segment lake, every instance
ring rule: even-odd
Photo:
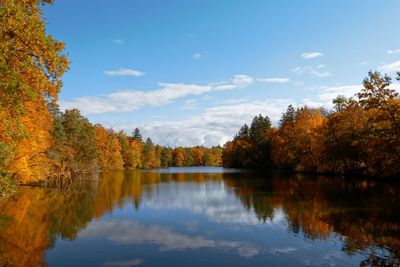
[[[20,187],[13,198],[0,200],[0,266],[184,266],[396,266],[400,265],[400,187],[394,184],[362,179],[352,180],[339,177],[309,176],[279,172],[253,172],[219,168],[198,167],[192,168],[174,168],[148,171],[132,170],[106,172],[77,178],[70,182],[53,182],[41,187]]]

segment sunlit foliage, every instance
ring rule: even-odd
[[[8,181],[30,182],[45,178],[48,173],[48,160],[45,155],[46,151],[51,146],[50,134],[52,117],[48,109],[48,104],[56,102],[61,85],[61,78],[68,66],[68,62],[63,52],[64,44],[53,39],[51,35],[46,34],[45,23],[42,18],[42,4],[51,3],[50,0],[43,1],[33,0],[20,1],[4,0],[0,2],[0,126],[0,179],[2,184]]]
[[[393,80],[388,76],[383,76],[377,72],[369,72],[363,83],[363,89],[353,98],[348,99],[340,95],[333,100],[334,108],[331,112],[320,109],[305,107],[295,108],[290,105],[282,116],[277,129],[255,124],[258,117],[254,119],[251,127],[244,125],[236,136],[234,140],[225,144],[223,156],[224,166],[237,167],[254,167],[263,168],[271,166],[305,172],[314,172],[355,173],[374,176],[398,176],[400,172],[400,114],[400,101],[398,93],[390,87]],[[251,133],[256,131],[264,147],[257,145]],[[400,74],[396,74],[399,81]]]

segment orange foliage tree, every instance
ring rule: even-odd
[[[274,167],[283,168],[307,172],[320,172],[355,173],[376,176],[400,176],[400,167],[398,163],[400,159],[400,101],[398,93],[390,87],[393,80],[388,76],[383,76],[377,72],[369,72],[363,83],[363,89],[356,95],[357,99],[350,99],[340,96],[333,100],[334,110],[330,112],[320,109],[301,107],[296,110],[291,106],[283,113],[278,128],[249,127],[243,126],[234,140],[225,144],[223,154],[224,165],[231,167],[254,167],[261,168],[265,167],[265,162],[272,160]],[[252,128],[257,130],[269,145],[262,148],[256,146],[251,136]],[[262,160],[255,160],[251,155],[260,155],[260,152],[265,153]],[[396,79],[400,81],[400,72]],[[249,164],[249,159],[253,159]]]
[[[44,178],[47,174],[44,154],[50,145],[48,132],[50,128],[51,117],[47,107],[49,103],[56,103],[61,84],[61,78],[68,66],[68,61],[62,53],[64,44],[53,39],[51,35],[46,34],[45,23],[42,18],[42,4],[51,3],[51,0],[35,1],[25,1],[3,0],[0,6],[0,107],[0,118],[2,127],[0,127],[0,180],[10,179],[10,172],[12,177],[21,182],[29,182]]]

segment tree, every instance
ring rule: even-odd
[[[240,129],[236,136],[235,136],[234,140],[239,140],[237,139],[246,140],[244,139],[249,140],[250,138],[250,130],[247,124],[244,124]]]
[[[249,128],[246,124],[241,127],[239,131],[235,136],[233,141],[226,144],[222,156],[223,165],[227,167],[233,167],[244,168],[255,167],[263,168],[271,166],[269,157],[270,151],[270,143],[267,137],[267,133],[271,126],[271,122],[268,116],[263,117],[261,114],[254,117]]]
[[[258,116],[254,117],[250,127],[250,131],[249,133],[251,141],[255,144],[259,144],[263,141],[264,141],[265,134],[271,127],[271,122],[268,116],[263,117],[260,113]]]
[[[155,151],[155,147],[151,139],[149,138],[147,138],[145,143],[143,147],[143,151],[142,158],[143,168],[147,169],[150,168],[155,168],[159,167],[159,164],[157,156]]]
[[[132,168],[142,168],[143,166],[142,159],[143,143],[135,139],[130,139],[129,142],[130,151],[132,152],[133,161],[132,164]]]
[[[398,93],[393,89],[388,88],[391,84],[391,78],[386,75],[382,76],[379,72],[374,72],[370,71],[368,74],[368,77],[365,78],[363,82],[364,87],[357,95],[359,99],[360,106],[367,109],[372,108],[381,108],[385,109],[389,101],[398,97]]]
[[[367,150],[366,151],[368,156],[365,162],[367,172],[373,175],[382,175],[386,176],[399,174],[400,170],[398,162],[400,159],[400,100],[399,95],[395,90],[390,88],[391,83],[391,79],[388,75],[383,76],[378,72],[369,72],[367,77],[364,81],[364,87],[358,95],[359,101],[359,105],[366,113],[368,119],[364,127],[361,142]]]
[[[295,141],[295,127],[297,115],[299,110],[295,110],[293,106],[289,105],[285,113],[283,113],[279,123],[279,129],[270,129],[268,132],[269,139],[271,140],[271,159],[276,167],[283,168],[287,168],[291,169],[295,167],[298,162],[298,158],[296,154],[294,139]]]
[[[132,137],[133,139],[138,141],[141,142],[142,142],[142,136],[139,129],[137,128],[136,127],[133,133],[132,132]]]
[[[133,166],[134,156],[133,151],[130,147],[129,142],[129,140],[125,133],[122,131],[121,131],[116,134],[118,138],[121,149],[121,153],[123,161],[123,164],[124,168],[132,168]]]
[[[66,56],[62,54],[64,47],[63,43],[55,41],[51,36],[46,34],[45,23],[42,18],[42,4],[51,3],[51,0],[35,1],[24,1],[4,0],[0,5],[0,99],[0,179],[10,179],[11,175],[21,182],[28,182],[45,178],[47,174],[45,152],[50,145],[49,140],[49,133],[52,119],[47,108],[48,103],[55,103],[61,86],[61,77],[68,67],[68,62]],[[38,115],[32,115],[34,111]]]
[[[324,123],[325,118],[323,116],[320,109],[315,109],[304,107],[298,111],[294,128],[294,154],[298,157],[297,162],[296,169],[301,171],[314,172],[323,171],[325,170],[321,160],[321,156],[323,148],[321,145],[322,135],[321,128]]]
[[[341,109],[341,110],[328,116],[324,125],[323,144],[324,146],[323,159],[327,164],[332,172],[341,172],[345,173],[354,172],[352,173],[361,172],[366,167],[365,162],[367,157],[366,148],[361,141],[363,134],[363,128],[364,128],[368,118],[366,112],[358,107],[357,103],[352,103]]]
[[[185,158],[185,153],[183,149],[181,148],[175,148],[173,151],[173,165],[177,167],[181,167],[184,166]]]
[[[340,112],[341,111],[347,107],[349,101],[345,96],[341,95],[337,96],[332,102],[334,105],[334,109],[336,112]]]
[[[160,159],[160,163],[161,167],[167,167],[172,166],[173,163],[172,158],[172,150],[168,147],[162,147],[162,149]]]
[[[282,116],[279,122],[279,128],[293,127],[295,122],[296,117],[296,113],[297,113],[295,109],[292,105],[289,105],[287,108],[286,112],[282,114]]]
[[[207,166],[222,166],[222,158],[223,148],[219,146],[218,146],[207,149],[206,149],[204,153],[204,165]]]
[[[95,135],[95,127],[89,122],[87,118],[83,117],[77,109],[73,109],[71,110],[65,110],[63,118],[63,127],[66,137],[65,151],[68,151],[65,159],[67,167],[67,171],[75,172],[84,171],[96,170],[98,165],[97,156],[97,145]]]
[[[100,168],[104,170],[109,169],[119,169],[123,168],[123,160],[121,152],[121,148],[119,140],[115,133],[111,130],[106,130],[100,125],[96,125],[96,134],[95,134],[97,149],[98,159],[99,157]]]
[[[254,148],[254,153],[251,154],[252,162],[250,167],[267,168],[271,166],[270,153],[271,148],[270,141],[268,138],[267,133],[271,126],[271,122],[268,116],[263,117],[260,113],[258,116],[254,117],[250,127],[250,137],[251,143]]]
[[[204,166],[204,148],[202,147],[193,147],[195,148],[191,148],[191,153],[193,157],[194,164],[192,165],[197,166]]]

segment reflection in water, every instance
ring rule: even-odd
[[[248,265],[255,266],[270,263],[278,265],[322,265],[326,264],[376,266],[400,266],[400,186],[381,182],[361,180],[350,181],[341,178],[309,177],[279,173],[201,173],[201,167],[198,171],[170,172],[116,171],[102,174],[98,177],[88,177],[66,184],[49,184],[46,188],[36,187],[22,187],[14,198],[0,201],[0,265],[21,266],[53,265],[112,266],[161,266],[165,262],[182,266],[185,261],[193,266],[204,266],[220,262],[238,266]],[[76,250],[78,254],[70,254]]]
[[[143,260],[139,259],[131,259],[133,260],[117,261],[112,261],[106,262],[105,261],[104,266],[113,267],[128,267],[140,265],[143,263]]]
[[[254,256],[258,254],[258,249],[249,245],[244,243],[221,240],[214,240],[201,236],[192,236],[180,234],[168,228],[157,225],[150,225],[148,226],[140,224],[134,221],[128,221],[112,220],[114,221],[97,222],[93,223],[86,229],[81,232],[81,237],[86,238],[104,237],[115,242],[123,244],[141,244],[148,243],[155,244],[159,247],[161,251],[179,250],[179,251],[191,249],[207,248],[236,249],[241,256],[250,257]]]

